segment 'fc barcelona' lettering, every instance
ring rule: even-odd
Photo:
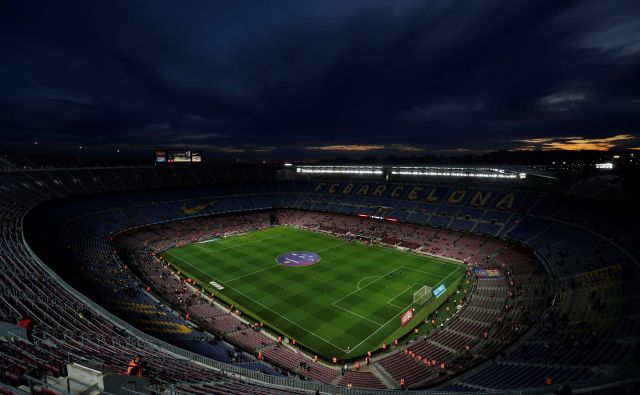
[[[423,189],[422,187],[416,187],[418,186],[414,187],[413,187],[407,196],[407,199],[411,200],[415,200],[417,199],[419,194]]]
[[[450,189],[443,187],[438,187],[403,185],[374,184],[336,183],[319,182],[312,190],[316,193],[321,193],[364,196],[376,198],[406,199],[412,201],[420,201],[430,203],[437,203],[441,202],[456,205],[468,205],[476,207],[493,207],[502,210],[511,210],[516,207],[516,194],[512,192],[502,192],[459,189]]]
[[[457,204],[461,203],[464,198],[466,194],[466,192],[467,191],[458,189],[458,190],[453,191],[449,197],[448,202],[451,204]]]
[[[515,196],[513,193],[509,193],[503,197],[496,203],[496,207],[500,209],[508,210],[512,208],[515,200]]]
[[[386,190],[387,188],[387,186],[383,184],[379,185],[378,185],[371,195],[374,197],[381,197]]]
[[[475,206],[483,206],[485,205],[492,194],[492,192],[487,192],[483,194],[483,192],[481,191],[477,191],[473,196],[470,202],[470,205]]]
[[[369,190],[369,185],[367,184],[365,184],[361,186],[356,193],[359,196],[365,196],[368,194]]]
[[[397,186],[392,190],[391,195],[392,198],[396,198],[401,197],[401,193],[404,189],[404,187],[402,186]]]

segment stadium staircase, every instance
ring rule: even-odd
[[[385,385],[389,388],[395,388],[397,385],[396,381],[393,378],[389,373],[385,371],[383,367],[379,364],[371,364],[371,372]]]

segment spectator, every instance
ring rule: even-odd
[[[28,340],[31,342],[32,340],[32,334],[35,324],[35,323],[32,319],[27,316],[23,314],[24,315],[21,315],[17,322],[17,326],[24,328],[26,332]]]
[[[89,309],[85,308],[80,311],[79,311],[78,315],[79,319],[83,320],[91,321],[92,317],[92,313]]]
[[[143,364],[142,357],[140,354],[136,354],[135,358],[130,361],[128,366],[127,373],[128,375],[133,376],[141,377],[142,375]]]

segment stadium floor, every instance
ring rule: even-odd
[[[403,252],[396,249],[350,241],[329,235],[293,228],[280,226],[255,231],[237,236],[196,243],[162,252],[162,256],[175,267],[227,302],[235,304],[245,315],[259,321],[326,358],[352,359],[392,341],[413,329],[430,313],[445,301],[446,295],[454,292],[465,271],[464,265],[438,258]],[[437,299],[432,297],[424,304],[413,304],[414,293],[424,285],[433,288],[442,283],[447,287],[445,293]],[[400,324],[400,315],[415,306],[414,318],[404,328]],[[225,287],[220,291],[209,284],[213,281]]]

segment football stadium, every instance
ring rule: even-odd
[[[640,2],[621,0],[572,1],[348,0],[211,1],[135,0],[34,2],[7,0],[0,11],[0,395],[638,395],[640,387]]]
[[[636,388],[637,272],[635,225],[625,212],[584,197],[596,190],[610,193],[611,175],[580,177],[568,184],[561,168],[414,167],[240,164],[236,165],[172,164],[133,167],[78,163],[75,159],[6,154],[3,159],[2,328],[3,385],[15,392],[78,393],[89,390],[110,393],[133,391],[147,393],[391,393],[409,390],[419,393],[551,393],[562,385],[589,393],[619,393]],[[123,375],[130,359],[139,353],[145,365],[142,377]],[[33,328],[13,324],[16,316],[36,323]]]

